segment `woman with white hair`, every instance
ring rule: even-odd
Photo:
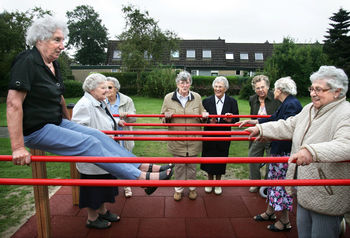
[[[69,116],[63,95],[64,87],[57,60],[64,47],[64,40],[68,33],[66,24],[50,16],[46,16],[35,21],[27,30],[27,42],[33,47],[17,56],[12,65],[7,100],[7,120],[12,150],[12,159],[14,164],[19,165],[31,164],[31,154],[25,147],[42,150],[60,155],[77,156],[129,157],[135,156],[120,146],[111,138],[98,130],[69,121]],[[114,176],[122,179],[145,180],[159,180],[170,179],[173,170],[163,167],[157,165],[128,163],[94,163],[99,167],[107,171]],[[148,194],[153,193],[156,187],[150,187],[145,190]],[[98,89],[103,91],[103,87]]]
[[[302,106],[295,96],[297,93],[297,88],[295,82],[289,77],[285,77],[277,80],[274,85],[274,98],[282,103],[281,105],[271,117],[267,118],[261,118],[257,120],[246,120],[241,123],[240,127],[247,123],[252,124],[263,124],[272,121],[285,120],[290,117],[297,115],[302,110]],[[289,218],[289,213],[292,209],[293,199],[285,190],[284,186],[277,186],[273,187],[268,187],[267,196],[268,205],[266,211],[261,214],[254,216],[254,221],[272,221],[276,220],[275,211],[282,211],[282,214],[279,220],[275,223],[267,226],[268,229],[275,232],[289,230],[291,229]],[[285,179],[288,167],[288,163],[270,163],[267,179],[276,180]],[[270,152],[271,156],[289,156],[290,154],[292,144],[291,141],[271,141],[271,150]]]
[[[331,66],[321,66],[319,70],[310,76],[311,85],[309,89],[312,102],[304,107],[299,114],[286,120],[261,124],[246,129],[253,136],[260,136],[257,138],[269,138],[283,140],[292,140],[292,147],[287,174],[287,179],[350,179],[350,163],[344,161],[349,161],[350,147],[350,104],[346,99],[346,93],[348,89],[348,78],[342,69]],[[314,237],[326,237],[334,238],[339,237],[340,225],[344,214],[350,212],[350,186],[298,186],[297,191],[297,225],[299,238]],[[292,192],[287,186],[287,192]]]
[[[127,114],[136,114],[136,110],[132,99],[126,95],[120,92],[120,86],[119,80],[113,77],[107,77],[107,83],[108,89],[107,97],[106,101],[110,109],[112,114],[119,114],[119,117],[123,122],[132,123],[136,122],[136,117],[128,117]],[[135,142],[130,140],[126,141],[121,140],[120,142],[122,146],[128,150],[128,151],[132,152]],[[124,195],[128,198],[132,196],[132,192],[131,187],[124,187]],[[130,131],[134,130],[132,126],[124,126],[124,123],[123,126],[119,126],[117,130],[123,130]]]
[[[224,76],[220,76],[215,78],[212,84],[214,91],[214,95],[208,97],[203,100],[203,105],[206,111],[211,115],[224,115],[228,116],[233,115],[237,115],[239,114],[237,102],[235,99],[225,94],[229,87],[229,82]],[[203,141],[202,157],[227,157],[229,153],[230,141]],[[222,175],[226,173],[226,164],[201,164],[200,168],[208,173],[208,179],[213,180],[215,175],[216,180],[221,180]],[[238,121],[238,118],[210,118],[207,123],[216,124],[234,123]],[[204,131],[231,131],[231,127],[204,127]],[[219,185],[214,188],[214,193],[219,196],[222,192],[222,189]],[[205,187],[205,192],[210,193],[213,191],[213,187]]]

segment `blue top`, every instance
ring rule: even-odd
[[[274,114],[270,115],[272,116],[268,118],[262,118],[258,119],[259,123],[260,124],[271,121],[277,121],[281,119],[286,120],[288,117],[297,115],[302,109],[302,106],[297,98],[291,95],[289,95],[283,102]],[[271,155],[281,155],[281,156],[289,154],[291,150],[292,142],[290,141],[272,141],[271,144]]]

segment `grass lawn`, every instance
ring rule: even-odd
[[[14,186],[0,185],[0,237],[7,236],[9,231],[23,222],[28,215],[32,214],[34,210],[33,189],[29,186]],[[171,156],[167,150],[167,143],[155,141],[136,141],[134,151],[135,155],[149,157],[154,156],[158,157],[165,156]],[[138,114],[160,114],[163,99],[139,97],[141,96],[132,96]],[[0,162],[0,173],[2,178],[32,178],[30,166],[15,166],[10,162]],[[69,178],[69,163],[47,163],[47,173],[49,178]],[[248,164],[227,164],[227,175],[224,179],[234,178],[243,179],[248,179]],[[231,142],[230,153],[230,157],[245,157],[248,153],[248,142],[243,141]],[[8,138],[0,138],[0,155],[11,155],[10,143]],[[236,97],[241,115],[245,115],[249,114],[249,105],[247,100],[240,100]],[[0,103],[0,126],[7,126],[6,117],[6,103]],[[159,122],[159,118],[137,118],[137,122],[144,123]],[[199,170],[199,164],[197,178],[200,179],[206,179],[206,174]],[[80,98],[66,98],[67,104],[77,102]],[[302,106],[311,101],[307,98],[301,98]]]

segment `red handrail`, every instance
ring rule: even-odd
[[[50,179],[10,178],[0,178],[0,184],[7,185],[43,185],[48,186],[50,185],[57,186],[130,186],[144,187],[146,186],[169,187],[184,186],[188,187],[190,186],[197,187],[212,186],[235,187],[265,186],[326,186],[324,185],[334,186],[350,185],[350,179],[322,179],[290,180],[118,180],[106,180],[84,179]]]
[[[225,124],[219,123],[124,123],[126,127],[127,126],[158,126],[167,127],[172,126],[191,127],[237,127],[240,125],[237,123],[223,123]],[[247,127],[254,126],[256,125],[250,124],[245,124],[244,127]]]
[[[102,130],[103,133],[117,135],[115,134],[126,135],[248,135],[251,133],[244,131],[108,131]]]
[[[212,118],[267,118],[272,116],[270,115],[230,115],[228,116],[224,115],[210,115],[207,117]],[[126,117],[157,117],[161,118],[165,117],[164,114],[127,114]],[[202,118],[202,115],[198,115],[180,114],[174,114],[173,113],[172,118]],[[119,117],[119,114],[113,114],[114,117]]]
[[[88,162],[95,163],[93,162],[112,163],[175,163],[284,163],[288,162],[289,157],[108,157],[86,156],[41,156],[31,155],[31,162]],[[12,155],[0,155],[0,161],[12,161]],[[350,162],[350,160],[345,161],[341,161],[338,163]]]

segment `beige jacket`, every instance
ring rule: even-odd
[[[187,114],[202,115],[203,112],[206,112],[202,104],[201,96],[197,93],[190,91],[190,98],[186,104],[184,109],[178,100],[175,92],[170,93],[165,96],[161,110],[161,114],[164,114],[166,112],[170,112],[174,114],[180,114],[185,115]],[[168,151],[174,155],[179,156],[184,156],[188,153],[189,156],[197,156],[202,150],[202,141],[168,141]],[[201,118],[171,118],[167,123],[201,123]],[[169,131],[198,131],[202,130],[201,127],[195,127],[191,126],[179,127],[168,127]],[[165,122],[165,118],[162,118],[162,122]],[[176,137],[182,137],[180,135],[176,135]],[[187,137],[189,136],[182,136],[183,137]],[[190,137],[193,137],[192,134]]]
[[[297,166],[294,164],[290,164],[287,173],[287,179],[293,179],[297,167],[297,179],[350,179],[350,162],[336,163],[340,161],[350,160],[350,103],[343,98],[334,102],[328,104],[318,110],[315,109],[311,103],[305,106],[299,114],[286,120],[280,120],[276,122],[271,122],[258,125],[261,135],[265,137],[279,139],[292,139],[292,154],[297,152],[303,147],[308,149],[312,155],[314,162],[306,166]],[[342,215],[350,211],[350,186],[299,186],[297,189],[297,198],[300,205],[305,208],[322,214],[331,215]]]

